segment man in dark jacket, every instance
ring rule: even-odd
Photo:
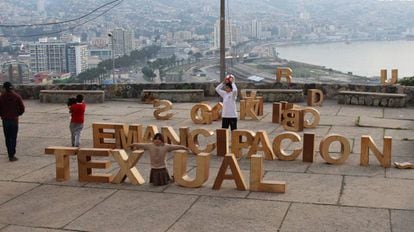
[[[16,149],[16,143],[18,131],[18,117],[24,113],[25,109],[22,99],[13,89],[13,85],[9,82],[5,82],[3,85],[3,91],[0,97],[0,116],[2,120],[3,129],[8,155],[10,161],[18,161],[17,157],[15,157]]]

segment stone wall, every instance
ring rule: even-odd
[[[205,97],[216,97],[215,88],[219,83],[163,83],[161,84],[118,84],[114,85],[82,84],[54,85],[16,85],[15,87],[17,92],[25,99],[39,99],[40,90],[58,89],[71,90],[101,90],[105,91],[105,99],[109,100],[114,99],[125,98],[140,99],[142,90],[145,89],[203,89]],[[342,90],[369,92],[394,93],[402,93],[407,94],[407,103],[413,105],[414,103],[414,86],[388,85],[364,85],[342,84],[305,83],[293,83],[289,84],[285,83],[275,83],[271,84],[261,83],[237,82],[238,89],[303,89],[306,95],[308,89],[321,89],[324,93],[326,99],[336,99],[337,93]]]

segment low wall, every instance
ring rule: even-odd
[[[140,99],[141,97],[142,90],[147,89],[204,89],[204,97],[216,97],[215,88],[219,83],[163,83],[161,84],[114,84],[116,85],[80,84],[54,85],[15,85],[16,91],[25,99],[39,99],[40,90],[51,90],[55,89],[70,90],[104,90],[106,100],[125,98]],[[407,104],[414,105],[414,86],[388,85],[365,85],[343,84],[304,83],[293,83],[289,84],[285,83],[275,83],[271,84],[243,82],[237,82],[238,89],[303,89],[306,95],[308,89],[321,89],[324,93],[326,99],[336,99],[337,93],[342,90],[369,92],[394,93],[407,94]]]

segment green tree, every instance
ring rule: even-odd
[[[156,75],[153,70],[154,69],[149,68],[151,67],[146,66],[141,69],[143,70],[141,70],[144,75],[144,78],[148,81],[153,81],[153,79]]]

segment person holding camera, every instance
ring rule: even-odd
[[[83,128],[84,122],[84,116],[86,108],[86,104],[84,103],[84,99],[83,95],[77,95],[76,97],[76,101],[75,103],[71,102],[71,104],[69,104],[71,100],[69,98],[68,103],[69,111],[71,115],[70,127],[71,137],[71,141],[72,147],[78,147],[80,146],[80,142],[81,134]]]
[[[237,92],[237,88],[235,84],[235,80],[234,76],[230,74],[231,75],[227,75],[223,82],[218,85],[215,90],[223,99],[222,120],[222,128],[226,129],[230,127],[231,131],[237,129],[237,117],[236,106]]]

